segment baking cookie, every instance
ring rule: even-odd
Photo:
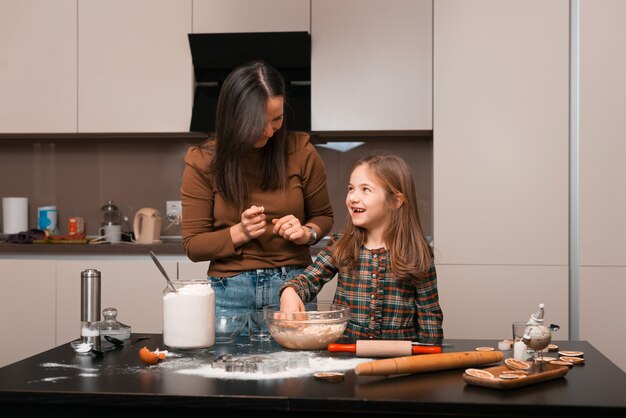
[[[343,381],[344,377],[344,373],[338,372],[318,372],[314,373],[314,375],[315,380],[330,381],[334,382]]]
[[[505,364],[510,368],[516,370],[526,370],[528,369],[532,366],[527,362],[513,358],[508,358],[504,360]]]
[[[470,368],[469,368],[465,370],[465,373],[469,375],[477,378],[486,379],[494,379],[494,375],[490,372],[482,369]]]

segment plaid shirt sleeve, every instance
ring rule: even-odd
[[[434,262],[427,273],[420,277],[414,280],[416,288],[416,304],[418,329],[418,340],[425,341],[434,339],[438,340],[444,337],[442,328],[443,314],[439,304],[437,285],[437,277]]]
[[[325,284],[333,279],[337,272],[331,261],[331,248],[337,238],[334,234],[327,246],[319,252],[314,262],[310,265],[300,274],[294,277],[282,286],[280,292],[286,287],[293,287],[302,300],[305,304],[311,301],[320,291]]]

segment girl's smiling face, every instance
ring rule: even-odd
[[[383,232],[386,226],[389,211],[388,194],[384,187],[371,174],[369,166],[365,165],[359,165],[352,172],[348,186],[346,201],[346,205],[354,225],[358,227],[363,228],[369,232]]]

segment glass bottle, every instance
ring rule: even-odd
[[[120,322],[117,319],[118,309],[109,307],[111,308],[105,308],[102,312],[104,319],[101,324],[100,334],[103,338],[106,335],[116,338],[120,340],[125,340],[130,338],[131,332],[131,327]]]

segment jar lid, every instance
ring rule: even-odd
[[[101,324],[101,330],[123,330],[130,329],[130,326],[123,324],[117,320],[116,315],[117,317],[118,311],[116,308],[105,308],[102,312],[104,319]]]

